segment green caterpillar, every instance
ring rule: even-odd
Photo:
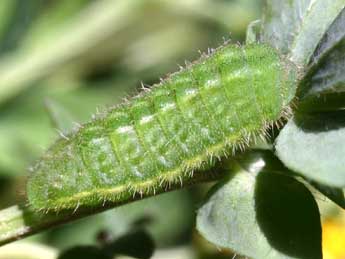
[[[59,139],[36,164],[28,180],[27,189],[28,198],[31,205],[38,210],[48,210],[75,209],[81,206],[86,207],[100,206],[106,202],[121,203],[138,194],[152,194],[158,189],[175,182],[182,182],[192,176],[193,171],[202,169],[213,161],[246,146],[257,137],[264,135],[267,129],[281,118],[287,116],[289,105],[295,93],[298,74],[297,68],[270,46],[259,44],[252,44],[245,46],[229,45],[223,46],[202,57],[182,70],[171,75],[156,85],[128,101],[101,114],[65,138]]]

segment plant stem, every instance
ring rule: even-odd
[[[142,195],[144,196],[137,195],[121,203],[110,202],[101,207],[91,208],[79,208],[75,211],[64,211],[49,213],[38,212],[27,206],[16,205],[0,211],[0,246],[34,234],[56,226],[82,218],[105,210],[152,196],[156,194],[168,192],[198,183],[207,182],[211,182],[222,178],[224,175],[221,170],[216,169],[211,172],[198,172],[194,174],[192,178],[184,182],[183,186],[179,183],[173,184],[164,188],[163,187],[154,193],[149,193]]]

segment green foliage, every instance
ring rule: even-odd
[[[292,88],[278,87],[285,99],[276,102],[272,100],[273,87],[255,89],[255,93],[260,99],[257,103],[249,87],[260,81],[259,85],[275,85],[268,56],[265,63],[242,66],[244,62],[228,62],[224,67],[235,70],[243,66],[247,73],[243,78],[236,78],[237,88],[220,87],[223,91],[206,91],[189,100],[183,90],[190,89],[205,90],[203,83],[210,79],[218,79],[215,70],[219,62],[201,65],[201,70],[182,78],[183,72],[173,80],[172,88],[183,117],[175,111],[165,118],[164,126],[179,122],[186,138],[178,139],[190,148],[204,147],[208,152],[212,138],[204,139],[199,132],[203,125],[212,129],[212,137],[217,140],[225,140],[233,119],[222,116],[233,110],[241,116],[238,126],[245,125],[246,131],[254,125],[256,134],[266,126],[267,116],[260,125],[258,112],[263,104],[272,104],[270,111],[279,110],[293,100],[293,116],[272,117],[278,124],[266,131],[266,138],[255,143],[240,155],[225,157],[215,164],[215,159],[200,171],[193,166],[193,177],[185,177],[184,186],[223,178],[209,193],[197,213],[197,229],[209,241],[222,249],[223,253],[202,242],[196,234],[191,240],[192,217],[196,209],[194,198],[200,199],[208,188],[200,187],[191,191],[169,193],[135,203],[86,218],[79,222],[46,232],[35,239],[58,248],[61,258],[111,258],[120,254],[137,258],[150,258],[155,245],[162,258],[232,258],[234,252],[255,258],[322,258],[320,216],[312,194],[320,198],[321,193],[345,209],[344,147],[345,67],[345,0],[266,0],[262,21],[252,22],[248,28],[246,43],[252,46],[271,45],[274,53],[278,52],[284,68],[290,68],[294,62],[299,70],[297,92]],[[2,0],[0,6],[0,161],[1,206],[12,204],[18,199],[14,194],[25,185],[25,168],[40,156],[58,134],[64,137],[88,120],[97,106],[114,105],[142,79],[154,85],[158,77],[176,69],[176,63],[183,63],[185,59],[198,59],[195,50],[218,46],[220,39],[230,31],[234,40],[244,40],[244,28],[251,21],[257,18],[259,1],[244,0],[224,1],[201,0],[195,1],[175,0],[118,0],[78,1]],[[112,208],[118,201],[103,204],[103,200],[86,200],[87,208],[74,203],[70,206],[77,210],[43,214],[26,205],[26,194],[20,190],[20,204],[0,211],[0,243],[4,244],[58,225]],[[165,153],[184,158],[173,165],[189,160],[183,156],[183,146],[172,137],[181,133],[173,129],[169,134],[153,136],[146,146],[157,148],[159,141],[164,142],[171,138]],[[153,104],[136,99],[126,111],[126,115],[141,119],[144,115],[141,104]],[[183,187],[178,178],[165,185],[155,185],[156,189],[147,194],[152,195]],[[71,180],[67,194],[77,194],[84,185],[74,184],[72,167],[62,171]],[[60,184],[53,176],[58,174],[49,174],[49,180],[42,176],[36,184],[38,190],[52,190],[46,183]],[[136,196],[128,190],[119,200],[129,202],[142,198],[141,188]],[[101,176],[98,169],[87,179],[96,190]],[[127,164],[147,163],[151,160],[145,152],[135,161]],[[182,243],[184,247],[160,254],[163,246],[175,246]],[[55,157],[50,161],[57,167],[72,163],[76,157],[63,163]],[[166,84],[153,91],[164,96],[171,90]],[[163,174],[165,169],[145,170],[145,177],[150,178],[152,173]],[[139,133],[154,132],[155,124],[139,129]],[[28,258],[47,259],[46,255],[28,252]],[[123,160],[134,158],[124,148],[121,153]],[[89,139],[80,136],[77,141],[84,143],[93,139],[92,133]],[[229,152],[225,146],[221,146],[217,155]],[[191,256],[191,243],[200,253]],[[212,61],[213,49],[211,57],[202,57],[201,62]],[[264,78],[255,75],[259,66]],[[115,140],[128,143],[129,137]],[[36,196],[51,197],[38,191]],[[88,160],[95,166],[96,156]],[[49,200],[42,198],[40,208]],[[197,136],[193,141],[185,142],[191,136]],[[223,76],[219,81],[223,86],[225,81]],[[208,153],[203,160],[211,160]],[[245,56],[250,52],[244,47]],[[245,143],[253,139],[247,136]],[[283,80],[282,74],[275,79]],[[103,158],[110,155],[105,151]],[[231,102],[225,101],[231,95]]]
[[[326,0],[322,1],[304,0],[299,1],[295,0],[282,1],[272,0],[267,0],[265,13],[263,21],[262,41],[271,43],[275,47],[291,57],[291,60],[297,64],[304,66],[308,64],[314,52],[325,33],[339,14],[344,8],[345,4],[343,0]]]
[[[344,92],[345,88],[344,86],[345,78],[344,74],[345,70],[345,33],[343,29],[345,25],[345,11],[344,8],[326,32],[319,44],[310,62],[310,67],[300,91],[302,96],[305,98],[321,94],[331,94]]]
[[[321,258],[321,230],[320,219],[317,205],[312,195],[305,186],[294,179],[282,174],[285,168],[268,153],[257,152],[243,155],[245,157],[235,157],[233,162],[223,170],[228,170],[228,176],[211,190],[207,199],[198,212],[197,221],[197,228],[206,239],[221,247],[233,249],[240,254],[255,258],[279,259],[284,258]]]
[[[276,145],[277,154],[287,167],[296,172],[300,172],[306,177],[321,183],[336,187],[345,187],[345,176],[344,171],[345,165],[344,161],[345,151],[345,145],[338,145],[345,142],[345,127],[344,122],[345,114],[342,110],[337,112],[313,113],[312,116],[304,115],[297,116],[290,120],[280,133]],[[297,156],[292,150],[299,151]]]
[[[305,75],[298,90],[298,95],[300,98],[300,104],[294,116],[281,131],[276,141],[276,152],[278,156],[284,163],[288,167],[308,180],[319,190],[340,206],[344,207],[344,164],[343,160],[344,154],[343,145],[345,133],[344,128],[344,116],[343,109],[345,105],[343,92],[344,88],[343,71],[345,35],[343,29],[345,22],[345,9],[343,8],[337,15],[332,23],[327,29],[317,46],[309,62]]]

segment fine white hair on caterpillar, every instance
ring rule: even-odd
[[[289,115],[290,105],[296,89],[298,73],[297,68],[270,46],[262,44],[251,44],[245,46],[225,45],[204,55],[196,62],[188,63],[186,67],[162,80],[151,88],[144,86],[141,93],[118,106],[108,110],[82,126],[78,130],[60,138],[34,166],[27,183],[27,191],[29,203],[38,210],[49,210],[76,209],[82,207],[102,206],[106,201],[122,203],[136,195],[154,194],[157,190],[174,183],[182,184],[188,178],[192,177],[194,171],[205,168],[213,161],[247,148],[250,142],[258,138],[264,138],[267,133],[267,129]]]

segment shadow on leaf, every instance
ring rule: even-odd
[[[305,186],[292,178],[274,173],[262,172],[257,175],[255,190],[255,202],[256,218],[261,230],[272,247],[281,252],[292,257],[307,259],[313,259],[322,258],[321,243],[321,227],[319,214],[317,205],[312,195]]]
[[[307,114],[295,114],[294,121],[297,126],[306,133],[311,132],[326,132],[332,130],[337,130],[345,128],[345,110],[337,110],[339,111],[316,112],[311,113]]]

